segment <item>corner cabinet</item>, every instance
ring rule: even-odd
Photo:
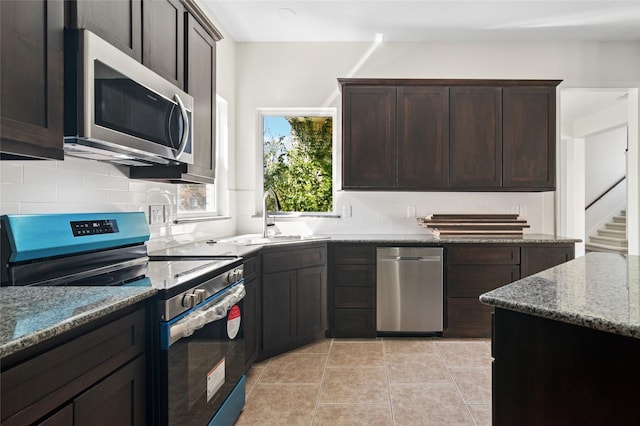
[[[327,328],[327,285],[326,244],[307,244],[276,247],[268,247],[262,254],[262,319],[261,350],[257,359],[264,359],[284,352],[325,337]]]
[[[133,166],[129,168],[129,178],[176,183],[213,183],[215,178],[216,52],[216,42],[222,39],[222,35],[211,23],[196,3],[192,0],[124,0],[115,2],[102,0],[69,1],[69,25],[74,28],[87,28],[194,97],[194,164],[184,164],[172,166]]]
[[[0,78],[0,159],[63,159],[63,93],[64,5],[62,0],[42,0],[18,1],[2,0],[0,4],[1,65]]]
[[[364,190],[500,191],[547,191],[555,189],[555,94],[559,80],[435,80],[413,79],[339,79],[342,91],[343,162],[342,167],[343,189]]]

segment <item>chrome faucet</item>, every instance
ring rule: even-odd
[[[266,202],[268,195],[272,195],[275,201],[275,205],[276,211],[280,210],[279,200],[277,195],[273,189],[268,189],[264,192],[263,199],[263,209],[262,213],[263,217],[263,237],[266,238],[269,236],[267,230],[269,225],[267,221],[267,209]]]

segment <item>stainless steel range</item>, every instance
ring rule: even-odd
[[[150,394],[154,396],[154,404],[148,415],[151,424],[178,425],[232,424],[244,406],[245,388],[244,325],[242,319],[244,294],[242,258],[231,255],[216,256],[205,260],[149,260],[145,243],[149,238],[149,230],[144,213],[107,213],[32,215],[8,215],[1,218],[2,285],[39,286],[153,286],[158,293],[150,308],[152,318],[148,378]]]

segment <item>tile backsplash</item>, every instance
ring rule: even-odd
[[[64,161],[0,161],[0,214],[28,214],[127,211],[142,211],[149,217],[149,205],[165,205],[166,218],[164,223],[150,226],[152,242],[167,244],[186,238],[205,237],[210,234],[229,235],[235,233],[235,220],[229,219],[220,221],[185,224],[174,224],[173,220],[177,218],[177,185],[138,180],[130,180],[123,169],[115,165],[71,157],[67,157]]]
[[[234,234],[261,232],[261,216],[256,214],[254,191],[229,190],[229,217],[213,221],[174,224],[173,220],[177,218],[177,185],[129,179],[119,166],[69,157],[62,161],[0,161],[0,214],[23,214],[122,211],[143,211],[148,217],[150,205],[164,205],[167,213],[164,224],[151,225],[151,248],[177,244],[193,239],[217,238]],[[278,219],[284,228],[322,234],[413,234],[430,232],[419,227],[414,216],[424,216],[436,213],[517,213],[532,226],[524,232],[554,234],[554,192],[532,193],[387,192],[350,192],[338,191],[334,200],[337,217],[327,218]]]

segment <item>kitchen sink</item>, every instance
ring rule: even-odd
[[[316,235],[275,235],[264,237],[260,234],[247,234],[226,239],[218,240],[220,242],[225,242],[248,246],[249,245],[263,245],[280,243],[303,242],[317,240],[323,240],[328,239],[331,237]]]

